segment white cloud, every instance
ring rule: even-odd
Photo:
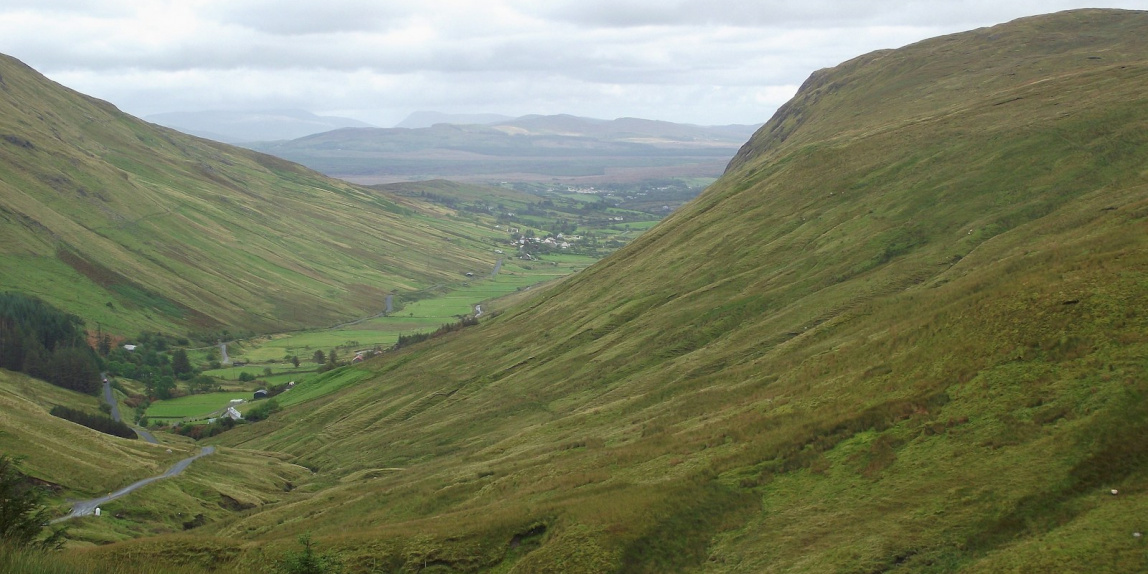
[[[633,116],[697,123],[762,123],[812,71],[876,49],[896,47],[932,36],[1006,21],[1021,16],[1083,5],[1070,0],[869,1],[821,0],[630,0],[500,1],[430,0],[407,2],[368,0],[281,1],[264,0],[7,0],[0,8],[0,51],[18,58],[72,88],[108,100],[135,114],[214,108],[300,107],[319,112],[336,111],[388,126],[418,108],[450,112],[567,113],[605,117]],[[1133,7],[1141,2],[1108,2],[1113,7]]]

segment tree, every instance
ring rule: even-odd
[[[58,386],[88,394],[96,394],[100,388],[100,380],[98,367],[89,348],[73,347],[58,347],[51,355],[48,362],[48,381]]]
[[[329,353],[327,357],[329,366],[334,367],[338,365],[338,360],[336,350],[332,349]]]
[[[201,374],[188,380],[188,385],[191,391],[200,393],[209,392],[216,384],[215,380],[211,377],[206,375]]]
[[[159,375],[152,378],[149,382],[145,383],[152,397],[162,400],[166,400],[172,398],[176,386],[173,378],[166,375]]]
[[[189,374],[193,371],[186,350],[178,347],[172,354],[172,370],[176,376]]]
[[[298,368],[300,363],[299,358],[296,356],[291,356],[291,361],[294,367]]]
[[[57,549],[62,546],[65,529],[61,528],[50,531],[47,537],[40,539],[43,528],[48,522],[48,511],[41,503],[45,495],[44,490],[29,483],[15,467],[15,461],[6,454],[0,454],[0,543],[20,548],[49,549]]]
[[[316,350],[313,356],[312,361],[319,364],[322,364],[326,362],[326,357],[322,350]]]
[[[315,552],[314,545],[309,534],[303,534],[298,539],[303,548],[301,552],[291,552],[282,560],[277,563],[278,570],[285,574],[323,574],[331,572],[341,572],[342,566],[335,555]]]

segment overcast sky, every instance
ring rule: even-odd
[[[107,100],[133,115],[212,109],[303,109],[322,114],[347,116],[389,128],[417,109],[459,113],[491,112],[510,115],[566,113],[608,119],[625,116],[702,124],[762,124],[812,71],[876,49],[897,47],[929,37],[1001,23],[1020,17],[1087,6],[1148,9],[1148,1],[997,0],[933,1],[893,0],[430,0],[4,0],[0,5],[0,52],[14,56],[65,86]]]

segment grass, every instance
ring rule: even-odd
[[[225,409],[233,399],[251,400],[253,394],[249,392],[219,392],[192,395],[166,400],[153,402],[147,409],[145,414],[150,420],[197,418],[205,417],[215,412]]]
[[[323,374],[298,384],[288,392],[277,396],[276,399],[283,407],[304,403],[335,392],[366,379],[369,375],[363,371],[347,368],[341,368]]]
[[[221,440],[292,453],[327,476],[348,478],[323,488],[324,498],[266,511],[224,529],[229,534],[268,528],[288,537],[301,530],[290,516],[313,514],[307,526],[351,560],[368,552],[367,537],[385,539],[415,530],[446,553],[476,539],[475,557],[505,549],[504,525],[548,524],[545,542],[518,560],[522,567],[576,570],[857,571],[1004,571],[1030,562],[1064,570],[1128,571],[1146,567],[1131,534],[1144,485],[1139,440],[1098,441],[1100,436],[1137,436],[1142,415],[1121,405],[1139,405],[1145,322],[1143,235],[1132,232],[1145,206],[1143,68],[1114,61],[1088,68],[1097,43],[1140,63],[1139,37],[1089,33],[1089,42],[987,87],[953,70],[943,52],[1007,49],[981,40],[986,34],[1076,38],[1086,13],[917,45],[896,54],[850,63],[831,73],[849,89],[813,98],[816,83],[795,100],[811,120],[783,142],[764,143],[696,202],[594,267],[481,325],[357,367],[372,378]],[[866,97],[900,80],[905,106]],[[1120,15],[1107,23],[1125,34],[1144,16]],[[914,61],[940,69],[903,86]],[[998,90],[1023,96],[1003,109]],[[966,90],[945,91],[959,77]]]
[[[208,375],[235,380],[242,371],[269,381],[284,382],[295,375],[262,376],[263,366],[270,366],[276,372],[290,367],[283,365],[265,365],[269,361],[281,361],[288,356],[299,356],[302,369],[316,364],[309,362],[317,349],[326,353],[335,348],[347,360],[354,352],[376,348],[387,349],[396,343],[399,335],[433,331],[444,324],[453,322],[460,316],[472,314],[476,306],[542,283],[562,278],[593,263],[596,259],[591,256],[556,253],[545,255],[539,262],[505,259],[499,275],[465,281],[427,293],[428,297],[408,302],[399,300],[394,312],[389,316],[370,319],[334,329],[286,333],[253,339],[229,347],[229,355],[234,359],[251,361],[259,364],[206,371]]]
[[[6,109],[0,132],[23,134],[5,145],[9,152],[0,166],[2,208],[37,223],[7,225],[0,251],[0,287],[34,294],[117,335],[130,336],[142,330],[209,336],[226,329],[236,332],[273,332],[335,324],[381,311],[386,293],[408,293],[456,278],[463,270],[494,265],[490,246],[506,236],[487,225],[413,198],[396,196],[330,179],[277,158],[190,137],[142,122],[54,84],[9,57],[0,61],[0,73],[9,87],[0,103]],[[37,119],[48,115],[57,119],[51,128]],[[319,223],[317,234],[294,231]]]
[[[1148,570],[1148,556],[1138,539],[1148,488],[1145,357],[1148,351],[1148,237],[1140,232],[1148,209],[1148,118],[1145,13],[1077,11],[934,40],[868,56],[816,74],[754,139],[724,177],[693,203],[601,262],[506,308],[478,325],[330,373],[283,395],[284,411],[210,439],[236,456],[284,457],[315,472],[291,496],[260,495],[261,505],[203,526],[197,535],[132,540],[86,550],[91,560],[160,561],[190,554],[198,544],[230,543],[225,569],[255,572],[296,547],[305,532],[352,571],[397,570],[575,572],[633,571],[788,572],[1120,572]],[[241,472],[225,484],[235,489],[266,474],[235,459],[235,467],[201,467],[207,479]],[[171,494],[172,501],[212,500]]]
[[[23,471],[56,487],[60,503],[64,496],[84,498],[109,492],[134,481],[159,473],[184,456],[188,449],[178,444],[162,446],[148,444],[141,440],[122,439],[98,432],[50,415],[48,411],[52,405],[58,404],[91,412],[99,412],[95,397],[64,390],[17,373],[0,371],[0,405],[5,415],[0,429],[0,451],[24,459],[21,465]]]

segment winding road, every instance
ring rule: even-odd
[[[121,416],[119,411],[117,402],[113,395],[109,380],[106,373],[100,373],[103,381],[103,388],[104,400],[110,407],[110,412],[113,419],[117,422],[122,422]]]
[[[94,514],[95,509],[103,504],[126,495],[150,483],[177,475],[187,468],[192,462],[201,457],[213,454],[215,450],[213,446],[207,446],[194,456],[184,459],[162,474],[141,480],[101,498],[79,501],[73,503],[72,511],[67,515],[53,520],[53,524],[77,517]]]
[[[103,388],[104,400],[110,407],[110,412],[113,419],[118,422],[123,422],[118,408],[118,404],[114,397],[107,373],[101,373],[101,377],[103,381]],[[132,428],[141,439],[153,444],[158,444],[158,440],[149,432],[141,428],[132,426]]]
[[[227,344],[220,342],[221,355],[222,359],[220,364],[230,364],[231,362],[227,352]]]

